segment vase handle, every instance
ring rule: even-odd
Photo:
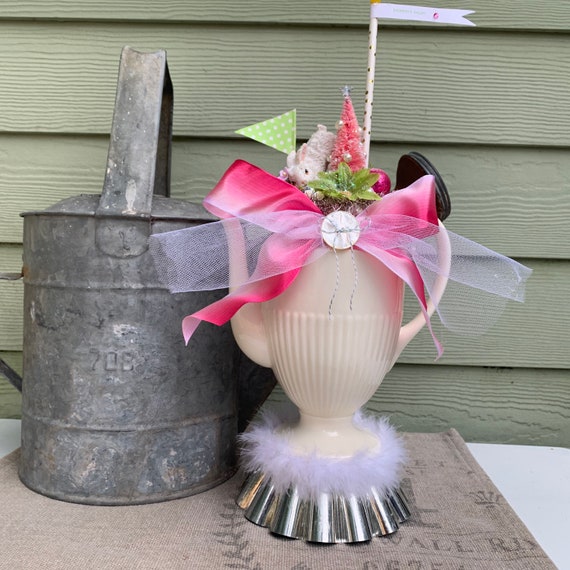
[[[272,361],[262,316],[262,303],[248,303],[242,307],[231,319],[231,326],[234,337],[239,347],[252,361],[263,367],[271,367]],[[232,218],[224,221],[224,227],[227,233],[229,254],[229,263],[230,293],[235,291],[234,283],[245,283],[248,278],[248,271],[245,241],[239,219]]]
[[[439,248],[441,254],[440,261],[440,272],[435,282],[433,290],[433,295],[428,299],[427,306],[427,314],[431,317],[435,310],[436,305],[440,302],[446,288],[451,261],[451,245],[447,231],[440,219],[439,224],[440,230],[437,237]],[[427,323],[421,310],[413,319],[401,328],[396,348],[393,364],[407,345]]]

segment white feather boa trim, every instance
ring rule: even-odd
[[[358,411],[353,420],[355,425],[376,435],[381,442],[379,451],[375,453],[361,452],[349,458],[334,458],[319,456],[317,454],[299,455],[293,452],[286,440],[275,429],[291,422],[271,411],[265,411],[259,421],[255,422],[248,431],[240,436],[242,446],[241,457],[242,467],[248,472],[262,471],[274,486],[277,493],[284,493],[291,487],[296,487],[301,499],[316,499],[321,492],[365,497],[373,486],[382,496],[398,487],[403,466],[406,460],[406,453],[401,440],[394,429],[385,418],[367,416]]]

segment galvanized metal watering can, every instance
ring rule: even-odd
[[[146,55],[124,47],[121,63],[103,195],[83,195],[64,200],[43,211],[24,213],[24,339],[21,479],[27,486],[43,494],[68,501],[93,504],[128,504],[153,502],[190,495],[219,484],[233,474],[235,467],[235,436],[274,386],[273,376],[242,361],[229,329],[205,326],[189,351],[184,345],[180,329],[181,318],[221,296],[220,292],[171,295],[161,283],[146,247],[149,235],[208,222],[211,218],[201,206],[168,198],[173,98],[165,51]],[[2,365],[14,385],[18,385],[17,375]]]

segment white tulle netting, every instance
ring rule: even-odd
[[[524,302],[525,283],[532,271],[528,268],[515,261],[463,237],[448,231],[452,251],[447,284],[443,297],[437,306],[437,313],[445,327],[456,333],[477,335],[485,332],[496,322],[502,313],[508,300]],[[439,273],[437,257],[412,254],[412,258],[420,270],[427,292],[431,295]],[[425,238],[426,243],[434,247],[435,237]]]
[[[320,230],[324,216],[311,212],[278,212],[259,216],[249,215],[247,220],[234,218],[167,233],[153,235],[150,240],[150,250],[162,282],[172,293],[220,289],[252,283],[299,268],[332,251],[323,241]],[[490,327],[500,315],[508,299],[523,302],[525,283],[532,271],[515,261],[454,233],[447,231],[451,250],[450,264],[444,262],[438,227],[403,215],[384,215],[368,219],[365,214],[358,217],[361,231],[360,238],[353,248],[364,250],[385,263],[388,258],[412,260],[421,275],[427,295],[431,297],[439,275],[448,277],[448,285],[436,309],[443,324],[454,332],[480,334]]]

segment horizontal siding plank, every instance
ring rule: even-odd
[[[401,431],[422,432],[440,432],[453,427],[459,431],[465,440],[473,442],[544,445],[570,447],[570,379],[567,370],[541,370],[440,366],[421,366],[397,364],[389,374],[366,407],[376,413],[389,416],[391,423]],[[286,397],[278,386],[270,397],[269,402],[286,402]]]
[[[58,137],[1,135],[0,140],[0,158],[4,172],[0,180],[0,199],[3,205],[0,215],[0,242],[9,243],[22,243],[23,220],[20,216],[20,212],[42,210],[62,199],[81,194],[100,194],[104,179],[108,142],[108,137]]]
[[[232,137],[236,129],[297,106],[300,136],[306,137],[317,121],[333,126],[340,113],[339,85],[354,85],[354,102],[363,101],[367,36],[366,29],[308,28],[223,27],[218,25],[191,26],[10,22],[3,25],[0,103],[0,132],[109,133],[113,107],[119,51],[124,44],[146,49],[167,48],[175,90],[175,132],[181,136]],[[570,100],[567,96],[570,73],[570,43],[564,34],[516,34],[472,33],[470,28],[441,33],[432,28],[419,30],[387,29],[380,36],[373,136],[382,141],[570,146]],[[339,34],[342,33],[342,47],[339,51]]]
[[[21,395],[0,373],[0,418],[9,418],[16,419],[21,416]],[[0,358],[4,361],[21,375],[22,367],[22,354],[19,352],[4,352],[0,351]]]
[[[22,248],[20,244],[0,244],[0,273],[19,273],[22,267]],[[0,284],[5,283],[15,283],[11,282],[0,281]]]
[[[570,368],[570,306],[564,301],[569,294],[570,272],[570,263],[535,260],[527,264],[535,270],[527,285],[526,303],[522,304],[513,302],[509,303],[497,324],[482,336],[464,336],[444,330],[436,324],[435,328],[446,349],[440,363],[447,365],[468,365],[540,368]],[[22,302],[23,286],[21,282],[0,281],[0,350],[22,350]],[[436,353],[431,337],[427,331],[423,329],[402,354],[399,362],[431,364],[435,361]],[[20,254],[17,247],[0,246],[0,260],[9,266],[18,267]],[[417,312],[417,304],[411,295],[406,295],[406,313],[411,316]]]
[[[340,24],[359,25],[368,20],[369,2],[363,1],[356,3],[347,10],[346,0],[330,0],[325,4],[312,0],[290,0],[286,2],[279,0],[251,0],[239,2],[224,0],[210,3],[193,0],[155,0],[151,3],[143,4],[138,0],[104,0],[75,2],[71,0],[20,0],[16,2],[7,2],[2,5],[2,18],[32,19],[115,20],[137,21],[210,22],[247,22],[301,24]],[[570,26],[569,15],[562,2],[551,0],[544,1],[539,4],[530,0],[504,0],[499,3],[494,0],[478,0],[477,4],[469,7],[477,11],[470,17],[479,27],[486,28],[543,30],[567,30]],[[441,8],[457,8],[457,0],[433,0],[429,5]],[[386,21],[387,25],[397,25]]]
[[[449,229],[511,257],[570,259],[570,241],[567,236],[570,213],[570,161],[566,150],[521,148],[463,147],[419,145],[375,144],[372,148],[372,164],[386,169],[394,180],[398,158],[410,150],[422,151],[437,167],[447,184],[451,196],[452,214],[446,223]],[[0,243],[20,243],[22,239],[22,220],[18,214],[23,211],[41,210],[64,198],[83,193],[99,193],[102,188],[108,141],[107,137],[21,136],[0,135],[0,156],[3,163],[3,174],[0,178]],[[243,158],[275,174],[284,166],[285,156],[264,146],[245,140],[226,141],[196,140],[175,140],[173,147],[172,197],[200,202],[235,158]]]
[[[570,213],[570,161],[566,150],[550,149],[434,146],[426,145],[374,144],[371,153],[371,164],[386,169],[394,182],[397,164],[400,157],[411,150],[419,151],[429,158],[440,172],[447,185],[451,197],[452,213],[446,224],[449,229],[511,257],[570,259],[570,241],[567,236]],[[205,141],[176,144],[174,151],[173,195],[187,199],[198,201],[208,192],[235,158],[242,158],[276,174],[284,165],[284,156],[258,144],[220,141],[209,144]],[[187,166],[183,171],[177,161],[183,161]]]

